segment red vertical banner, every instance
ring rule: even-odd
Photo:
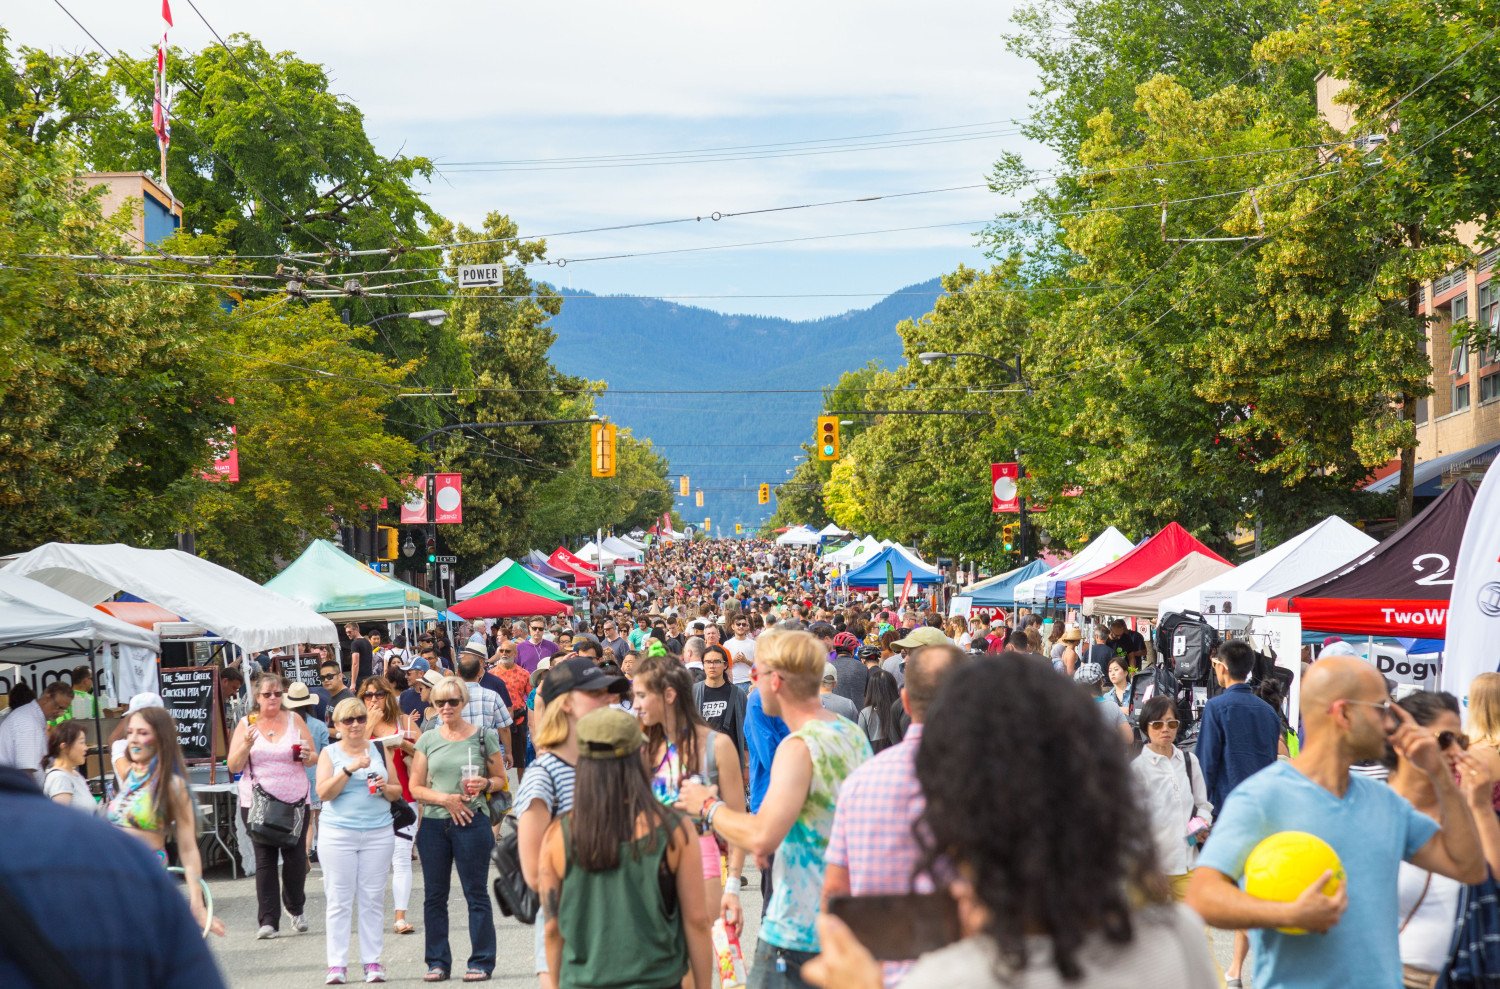
[[[434,474],[434,505],[433,522],[441,524],[445,523],[452,524],[462,523],[462,503],[461,474]]]
[[[913,574],[909,570],[903,582],[900,594],[900,601],[905,602],[911,595],[913,588]]]
[[[423,475],[419,477],[409,477],[403,480],[403,489],[407,492],[405,500],[401,508],[399,522],[403,524],[424,524],[430,521],[428,505],[428,486],[431,475]]]
[[[1019,513],[1019,504],[1017,483],[1018,477],[1018,465],[1015,461],[1006,463],[992,463],[992,513]]]
[[[236,427],[232,424],[226,427],[224,436],[208,441],[214,456],[212,469],[201,474],[203,480],[218,482],[236,482],[240,481],[238,459]],[[230,397],[225,400],[230,404],[234,404],[234,398]]]

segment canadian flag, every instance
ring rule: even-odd
[[[170,143],[170,97],[166,75],[167,31],[173,24],[169,0],[162,0],[162,19],[164,23],[163,31],[157,54],[153,106],[153,127],[163,152]]]

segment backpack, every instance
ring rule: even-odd
[[[1208,624],[1200,613],[1189,612],[1170,612],[1163,617],[1156,631],[1156,648],[1159,655],[1165,657],[1172,666],[1179,682],[1205,686],[1213,681],[1210,662],[1220,642],[1218,631]]]
[[[492,860],[496,868],[496,877],[492,883],[493,896],[503,915],[514,918],[525,924],[534,924],[539,910],[539,895],[526,882],[521,864],[518,840],[518,819],[512,809],[501,820],[498,837],[492,849]],[[556,789],[556,781],[546,763],[539,760],[533,764],[546,773]]]

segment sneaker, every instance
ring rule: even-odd
[[[291,922],[293,929],[299,933],[306,933],[309,929],[309,925],[305,914],[294,914],[288,909],[286,912]]]
[[[258,930],[256,936],[257,939],[271,939],[276,937],[278,933],[276,929],[269,925],[261,925]]]
[[[327,971],[327,976],[325,980],[325,985],[342,985],[346,983],[347,970],[346,967],[329,967]]]
[[[372,963],[364,965],[365,977],[365,983],[384,983],[387,979],[380,963]]]

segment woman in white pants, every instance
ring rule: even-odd
[[[367,677],[361,684],[358,695],[368,710],[367,737],[373,740],[384,739],[383,752],[390,775],[402,791],[401,799],[407,802],[412,812],[413,821],[395,832],[392,861],[392,895],[395,911],[393,930],[396,934],[411,934],[415,929],[407,919],[412,882],[413,847],[418,820],[416,804],[409,791],[409,772],[410,760],[415,752],[413,741],[420,733],[401,713],[395,687],[384,677]]]
[[[319,757],[316,788],[323,803],[317,850],[325,879],[327,985],[342,985],[347,981],[348,953],[354,909],[358,903],[360,952],[367,984],[386,981],[379,959],[383,946],[385,892],[394,842],[389,802],[401,798],[400,785],[389,778],[380,750],[368,740],[368,712],[362,701],[351,697],[337,704],[331,719],[341,734],[340,741],[325,748]]]

